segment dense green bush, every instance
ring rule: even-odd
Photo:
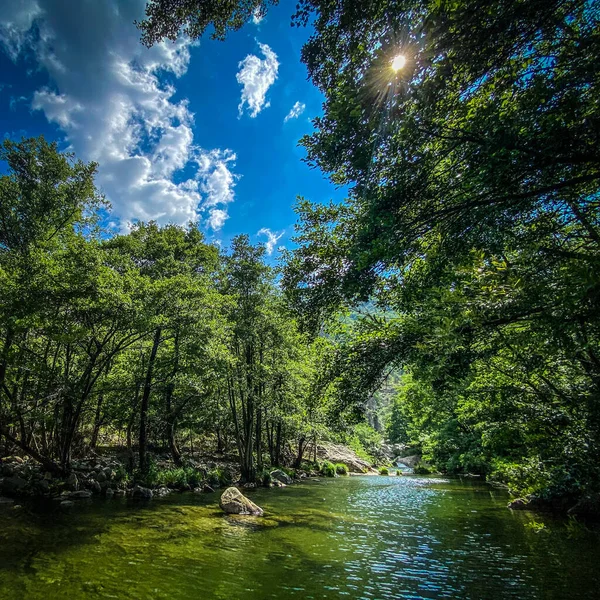
[[[419,475],[425,475],[430,474],[434,472],[433,469],[424,463],[418,463],[413,469],[413,473]]]
[[[389,471],[387,467],[380,467],[379,472],[380,475],[384,475],[385,476],[389,475]]]
[[[226,486],[232,483],[232,477],[230,472],[226,469],[218,467],[213,469],[209,472],[207,476],[207,483],[213,487]]]
[[[336,463],[335,465],[336,473],[339,475],[348,475],[349,471],[347,465],[343,463]]]
[[[321,463],[320,470],[321,474],[322,474],[327,477],[334,477],[337,475],[336,470],[336,466],[332,463],[329,461],[324,461]]]

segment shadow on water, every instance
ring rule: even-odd
[[[124,500],[96,501],[76,506],[70,514],[31,506],[19,511],[0,511],[0,598],[52,599],[57,598],[290,598],[501,598],[593,598],[600,582],[596,567],[600,558],[599,535],[587,531],[574,540],[564,521],[506,510],[507,494],[479,482],[435,477],[406,476],[402,477],[352,477],[304,483],[277,490],[252,490],[247,494],[266,511],[264,517],[225,516],[218,507],[218,495],[175,494],[143,504]]]

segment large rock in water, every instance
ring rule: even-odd
[[[232,514],[241,514],[261,516],[263,514],[263,510],[246,497],[235,487],[230,487],[224,491],[220,499],[220,506],[225,513]]]
[[[333,463],[342,463],[346,464],[350,472],[359,473],[366,473],[372,470],[372,464],[366,461],[357,456],[356,453],[346,446],[341,444],[337,444],[325,441],[322,445],[318,445],[317,451],[318,457],[322,460],[327,460]]]

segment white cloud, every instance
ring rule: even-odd
[[[214,208],[209,211],[209,216],[207,220],[209,226],[212,230],[216,231],[220,230],[223,226],[225,221],[229,218],[229,216],[226,210],[218,209]]]
[[[6,2],[0,5],[0,43],[11,58],[14,61],[30,40],[30,31],[34,21],[41,16],[43,12],[37,1],[33,1],[15,0],[14,2]]]
[[[298,118],[304,111],[307,106],[303,103],[297,101],[284,119],[284,123],[292,119]]]
[[[241,98],[241,101],[238,107],[240,117],[244,110],[244,106],[247,105],[250,117],[256,117],[259,112],[271,105],[266,99],[267,91],[276,80],[279,66],[277,56],[268,45],[259,43],[259,47],[261,52],[265,58],[261,59],[254,55],[249,55],[242,61],[238,65],[240,69],[236,76],[238,82],[243,86]]]
[[[113,205],[114,217],[120,219],[122,229],[137,219],[181,224],[198,218],[200,212],[208,212],[208,224],[222,224],[226,218],[210,215],[211,206],[233,202],[233,187],[236,177],[229,169],[236,156],[228,150],[202,151],[195,142],[193,128],[194,116],[189,109],[187,100],[174,100],[176,79],[186,73],[190,58],[190,40],[182,38],[176,42],[161,43],[148,50],[139,43],[139,32],[132,22],[144,16],[145,0],[64,3],[64,0],[20,0],[0,5],[0,43],[15,61],[26,46],[34,53],[40,67],[49,73],[51,85],[38,90],[33,95],[32,108],[43,112],[48,120],[61,128],[72,150],[82,159],[99,162],[97,184]],[[189,175],[180,177],[183,168],[188,168]],[[201,169],[200,156],[207,157]]]
[[[279,240],[284,235],[285,231],[277,232],[273,232],[267,228],[262,228],[257,232],[257,236],[265,235],[267,237],[267,241],[265,243],[265,247],[267,255],[271,255],[276,245]]]
[[[263,19],[264,18],[261,12],[259,7],[256,7],[254,11],[253,10],[252,20],[253,24],[258,25]]]

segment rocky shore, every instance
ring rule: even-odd
[[[319,462],[302,469],[275,468],[262,470],[255,482],[241,483],[239,468],[234,456],[224,457],[201,457],[196,455],[186,458],[184,467],[175,466],[167,455],[157,455],[153,463],[152,474],[144,478],[134,478],[126,468],[126,458],[115,451],[104,454],[93,454],[72,462],[68,476],[61,478],[46,470],[32,458],[16,455],[0,458],[0,507],[18,506],[18,502],[28,498],[44,498],[56,503],[63,509],[70,509],[78,502],[95,497],[109,499],[125,497],[138,500],[148,500],[177,491],[181,492],[208,493],[233,485],[246,489],[260,486],[283,487],[297,480],[321,476],[337,476],[339,471],[334,470],[332,475],[319,471],[319,465],[346,466],[341,472],[366,473],[376,473],[371,464],[360,458],[350,449],[339,444],[326,444],[318,448]]]

